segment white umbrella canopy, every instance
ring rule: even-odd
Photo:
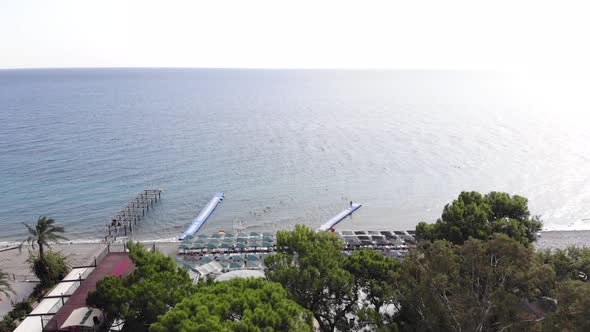
[[[93,317],[96,317],[100,320],[102,320],[102,312],[100,309],[89,307],[83,307],[74,310],[62,325],[59,329],[63,329],[69,327],[75,327],[79,326],[90,327],[90,328],[94,326],[94,321]]]

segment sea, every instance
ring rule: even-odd
[[[231,231],[239,223],[248,231],[274,231],[302,224],[315,228],[348,206],[351,200],[364,206],[337,226],[337,230],[410,230],[420,221],[434,222],[461,191],[503,191],[528,197],[531,214],[541,216],[546,230],[590,230],[590,118],[583,89],[575,89],[573,83],[538,74],[533,77],[493,72],[406,70],[261,70],[249,69],[125,68],[121,69],[54,69],[0,70],[0,243],[17,243],[27,236],[23,223],[32,224],[43,214],[63,225],[70,241],[92,241],[104,238],[106,224],[145,188],[163,189],[161,199],[134,230],[133,239],[173,240],[186,228],[216,192],[225,192],[225,198],[199,232]]]

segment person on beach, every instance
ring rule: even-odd
[[[350,206],[352,209],[352,206],[353,202],[351,200],[350,202]]]

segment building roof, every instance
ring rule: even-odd
[[[256,270],[238,270],[234,271],[231,271],[223,274],[214,279],[217,281],[226,281],[231,280],[237,278],[264,278],[265,276],[264,272]]]
[[[129,257],[127,253],[115,253],[111,252],[103,258],[99,264],[73,293],[57,313],[53,317],[44,329],[57,331],[66,321],[75,310],[81,308],[86,307],[86,297],[89,292],[96,290],[96,282],[100,280],[106,276],[115,275],[124,277],[131,273],[135,268],[135,266]]]
[[[62,325],[60,329],[71,327],[90,327],[90,328],[94,326],[94,317],[97,317],[100,321],[103,315],[101,310],[96,308],[88,307],[82,307],[72,311],[72,312],[67,319]]]

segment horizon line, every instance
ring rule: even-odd
[[[13,68],[7,67],[0,67],[0,71],[21,70],[50,70],[83,69],[187,69],[210,70],[307,70],[330,71],[449,71],[472,72],[511,72],[511,70],[493,69],[480,69],[458,68],[440,68],[418,67],[331,67],[214,67],[180,66],[75,66],[67,67],[17,67]]]

